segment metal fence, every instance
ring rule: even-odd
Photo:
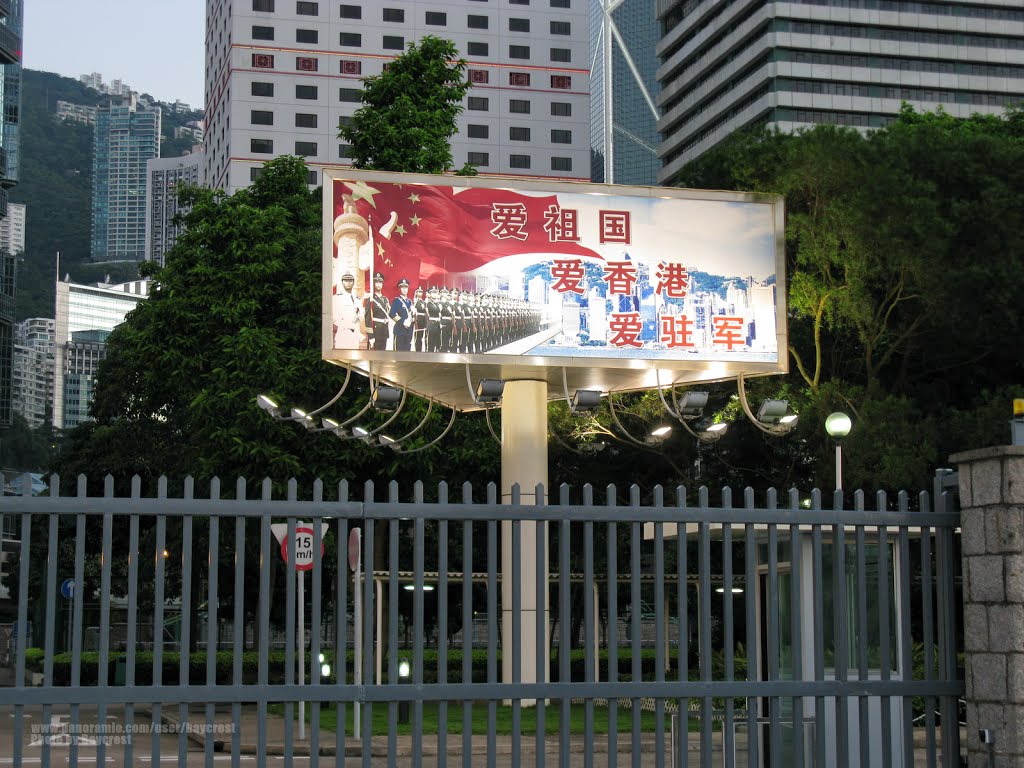
[[[481,497],[466,485],[456,499],[442,483],[427,502],[422,484],[403,492],[393,483],[379,502],[370,483],[354,501],[345,482],[328,498],[318,482],[303,501],[293,480],[279,499],[266,480],[255,495],[242,479],[226,499],[215,479],[206,498],[197,498],[190,479],[173,498],[164,479],[148,498],[136,479],[129,496],[118,497],[109,478],[103,497],[89,496],[80,477],[77,496],[3,497],[0,512],[17,517],[19,561],[9,583],[17,604],[11,687],[0,688],[0,749],[14,765],[88,762],[214,764],[221,750],[225,759],[319,765],[848,766],[959,765],[959,701],[965,691],[958,665],[959,512],[946,492],[889,498],[855,493],[848,509],[838,491],[825,509],[820,493],[768,492],[759,506],[748,489],[738,505],[727,488],[713,507],[706,488],[688,493],[607,488],[600,503],[591,488],[559,488],[548,503],[520,504],[518,487],[504,504],[492,484]],[[313,554],[308,585],[291,546],[285,563],[271,525],[285,523],[290,543],[309,523]],[[348,543],[353,529],[361,529],[359,588],[354,592]],[[310,627],[331,627],[333,636],[312,632],[307,646],[295,638],[307,615]],[[539,606],[535,626],[524,621],[524,603]],[[199,638],[231,638],[187,653]],[[284,631],[284,652],[272,651],[270,639]],[[354,624],[357,596],[367,620]],[[87,635],[95,636],[96,653],[84,652]],[[307,678],[304,653],[317,662]]]

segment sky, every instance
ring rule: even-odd
[[[203,107],[204,82],[205,0],[30,0],[24,0],[23,66],[29,69],[53,72],[76,79],[83,74],[100,73],[105,83],[119,78],[135,91],[148,93],[158,100],[173,103],[177,98],[195,108]]]

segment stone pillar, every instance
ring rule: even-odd
[[[1024,446],[999,446],[956,454],[950,458],[959,468],[964,619],[968,765],[972,768],[986,768],[992,750],[996,766],[1024,766]],[[990,729],[994,737],[994,745],[982,743],[980,729]]]

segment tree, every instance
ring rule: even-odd
[[[462,101],[471,86],[465,79],[466,61],[460,58],[453,42],[428,35],[408,44],[408,50],[391,61],[384,73],[365,79],[361,96],[363,106],[355,112],[350,123],[341,127],[338,135],[351,145],[351,156],[354,168],[435,174],[450,171],[454,165],[449,141],[457,130],[456,119],[462,110]],[[472,174],[476,171],[467,164],[462,172]]]

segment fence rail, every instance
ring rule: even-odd
[[[854,493],[849,509],[838,491],[825,509],[821,494],[768,491],[759,507],[749,488],[737,506],[728,488],[713,507],[707,491],[666,493],[609,487],[600,505],[592,488],[559,488],[549,503],[520,504],[518,487],[503,504],[492,484],[479,501],[467,485],[456,502],[442,483],[429,503],[419,483],[405,494],[391,483],[382,502],[368,483],[357,501],[342,482],[331,501],[318,481],[303,501],[293,480],[279,499],[267,479],[252,500],[245,479],[224,499],[218,480],[198,499],[191,478],[170,498],[166,478],[146,497],[137,478],[128,497],[118,497],[108,477],[103,497],[88,495],[83,477],[74,496],[3,497],[0,512],[17,519],[17,569],[5,575],[17,604],[12,686],[0,690],[1,738],[9,739],[14,766],[60,759],[104,762],[109,751],[126,765],[176,752],[180,764],[212,764],[215,747],[238,759],[250,750],[260,760],[279,748],[287,764],[379,765],[568,765],[577,753],[585,765],[644,765],[953,766],[959,763],[958,700],[965,690],[958,668],[958,510],[948,493],[888,496]],[[285,542],[295,542],[298,527],[311,529],[309,579],[296,566],[296,547],[279,547],[273,523],[286,523]],[[351,581],[348,541],[354,528],[362,532],[359,581]],[[145,720],[150,736],[110,741],[103,729],[110,716],[122,733],[136,734]],[[231,642],[193,652],[200,638],[219,637],[223,621],[231,624]],[[33,724],[66,724],[70,739],[32,731]],[[98,739],[77,738],[90,722],[102,732]],[[475,646],[473,628],[484,625],[486,648]],[[179,725],[172,738],[156,726],[171,719]],[[273,651],[270,639],[284,632],[284,653]],[[305,635],[306,622],[333,632]],[[96,653],[84,652],[87,635],[95,641]],[[368,620],[355,624],[355,602]],[[349,661],[351,647],[368,651]]]

